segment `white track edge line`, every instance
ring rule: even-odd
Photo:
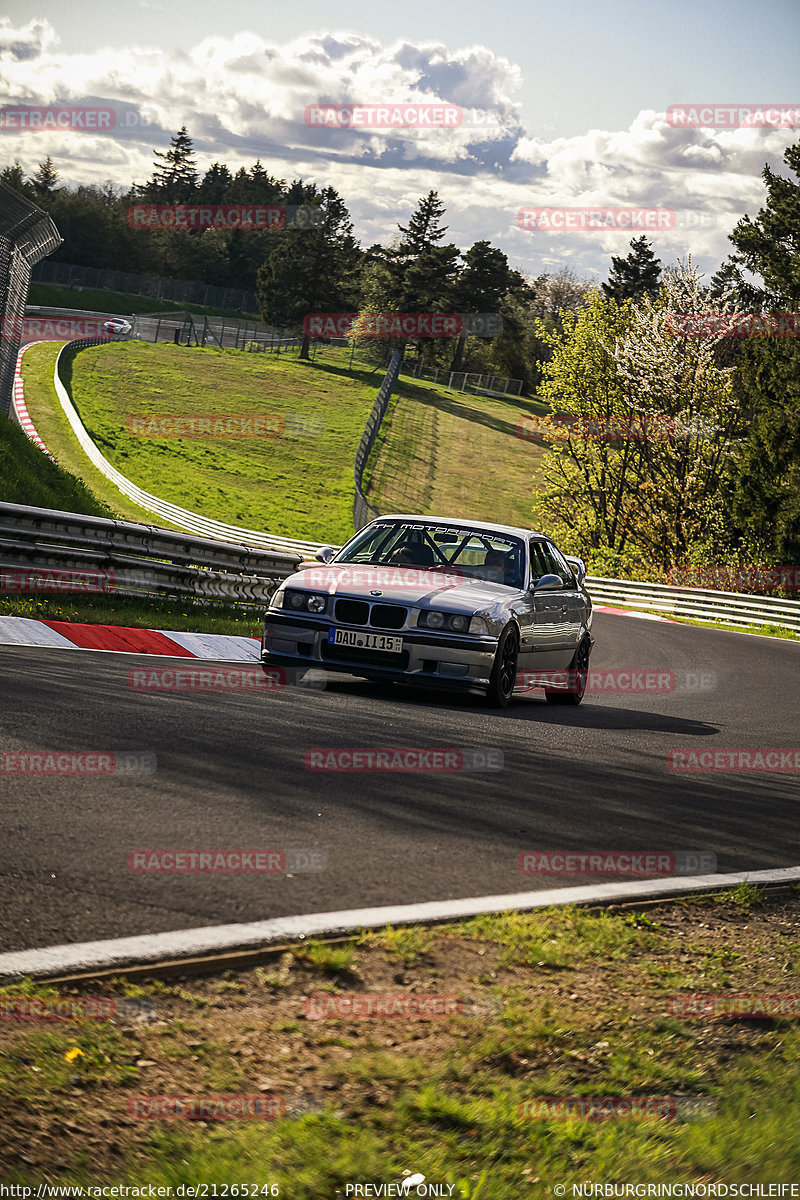
[[[319,935],[333,935],[393,924],[427,923],[511,910],[524,911],[543,907],[649,899],[679,894],[717,890],[741,883],[772,884],[800,882],[800,866],[709,875],[627,881],[538,891],[309,914],[253,922],[177,930],[155,934],[71,944],[0,954],[0,979],[66,974],[75,972],[130,967],[161,961],[258,948],[273,943]]]

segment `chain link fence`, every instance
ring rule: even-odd
[[[57,249],[62,240],[52,219],[43,211],[4,182],[0,181],[0,416],[10,416],[15,366],[20,344],[22,328],[32,269],[44,257]]]
[[[446,369],[427,368],[417,361],[412,367],[406,368],[406,372],[417,378],[443,385],[458,391],[502,397],[510,395],[520,397],[523,384],[522,380],[485,373],[452,372]]]
[[[231,309],[244,313],[259,311],[255,294],[251,291],[207,284],[199,281],[169,279],[142,274],[56,262],[48,262],[39,264],[33,274],[33,281],[80,289],[89,288],[151,297],[156,300],[169,300],[179,303]]]
[[[278,355],[289,352],[299,353],[304,340],[302,336],[275,329],[255,320],[201,316],[190,312],[176,313],[171,311],[137,315],[127,319],[132,329],[124,335],[153,343],[166,341],[185,346],[202,346],[233,349],[254,353],[272,353]],[[347,346],[352,344],[345,338],[310,340],[309,351],[312,362],[326,346]]]
[[[380,513],[367,501],[362,489],[363,472],[376,439],[390,398],[399,376],[403,353],[397,349],[393,354],[362,435],[356,455],[354,468],[355,482],[355,492],[353,512],[353,522],[356,532]]]

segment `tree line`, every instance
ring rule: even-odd
[[[435,190],[424,196],[388,245],[359,246],[345,202],[334,188],[274,178],[259,162],[233,173],[221,162],[199,175],[188,131],[182,127],[166,152],[158,152],[150,180],[121,192],[112,185],[64,189],[49,158],[27,180],[19,164],[4,169],[2,178],[50,212],[65,242],[54,257],[74,263],[183,278],[256,291],[261,317],[273,327],[299,331],[306,315],[319,312],[499,313],[503,332],[490,338],[422,339],[405,349],[433,366],[510,375],[548,401],[564,422],[543,439],[548,448],[534,491],[533,523],[555,535],[567,548],[589,556],[597,573],[619,574],[690,569],[701,562],[800,564],[800,358],[797,335],[734,336],[714,315],[746,311],[792,314],[800,308],[800,184],[800,143],[785,151],[788,179],[764,167],[765,202],[756,217],[744,216],[729,236],[734,251],[707,283],[690,263],[663,268],[646,237],[631,240],[629,255],[612,258],[609,279],[599,289],[567,268],[529,278],[511,268],[503,251],[482,239],[463,251],[446,239],[445,208]],[[127,209],[141,203],[284,204],[317,209],[315,224],[269,232],[216,229],[137,232],[128,226]],[[361,348],[378,359],[397,344],[364,338]],[[688,312],[711,322],[687,332],[677,319]],[[604,434],[628,427],[627,438]]]

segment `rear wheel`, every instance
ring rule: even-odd
[[[579,705],[584,697],[588,672],[591,647],[589,638],[585,637],[577,648],[569,668],[569,684],[570,690],[545,690],[545,697],[548,704],[569,705]]]
[[[506,627],[501,634],[486,694],[487,701],[492,707],[506,708],[511,701],[516,679],[519,648],[519,638],[516,628],[513,624]]]

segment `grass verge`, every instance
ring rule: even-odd
[[[42,343],[27,350],[23,357],[21,371],[26,406],[37,432],[61,468],[82,480],[102,510],[97,515],[109,516],[146,524],[158,524],[167,527],[176,528],[155,514],[137,505],[117,489],[87,458],[73,432],[55,394],[53,383],[55,364],[62,343]],[[66,511],[93,512],[91,508],[70,508],[63,506]],[[22,499],[19,503],[37,504],[35,499]],[[63,508],[59,503],[45,507]]]
[[[800,1167],[800,1132],[791,1115],[800,1100],[800,1030],[797,1017],[701,1019],[675,1015],[669,999],[674,993],[757,994],[795,992],[800,962],[800,895],[766,895],[746,884],[727,893],[649,906],[646,911],[557,909],[483,916],[453,926],[383,930],[331,944],[310,942],[273,956],[267,965],[200,978],[50,987],[29,983],[0,992],[6,997],[111,996],[139,1001],[140,1008],[113,1021],[0,1022],[0,1090],[6,1115],[0,1133],[4,1181],[19,1182],[258,1185],[295,1200],[333,1200],[354,1183],[398,1183],[405,1169],[470,1200],[518,1200],[519,1196],[549,1197],[586,1180],[643,1183],[792,1181]],[[258,1095],[285,1104],[285,1116],[272,1120],[150,1120],[128,1115],[133,1096]],[[681,1097],[680,1119],[533,1120],[525,1103],[573,1097]],[[439,1019],[346,1016],[348,995],[457,995],[462,1011]]]
[[[112,511],[98,499],[84,480],[55,464],[31,441],[14,421],[0,417],[0,501],[107,517],[113,516]]]
[[[260,638],[264,621],[255,610],[242,608],[232,605],[203,603],[190,597],[177,600],[166,598],[142,599],[124,596],[58,595],[24,596],[0,595],[0,615],[10,615],[34,619],[206,633],[233,634]]]

